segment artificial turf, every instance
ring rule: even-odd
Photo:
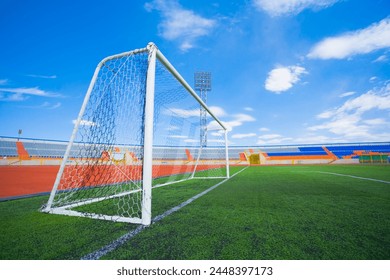
[[[390,259],[390,184],[350,177],[331,175],[336,173],[380,180],[390,182],[390,165],[369,165],[315,166],[258,166],[250,167],[190,204],[149,227],[117,249],[102,257],[106,259],[351,259]],[[48,197],[35,197],[0,203],[0,259],[78,259],[89,253],[98,249],[134,229],[135,225],[47,214],[37,211]],[[212,186],[217,180],[191,180],[183,183],[163,187],[153,190],[153,216],[160,214]],[[232,168],[233,173],[239,169]]]

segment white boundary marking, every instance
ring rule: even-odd
[[[379,182],[387,184],[390,184],[390,182],[388,181],[381,180],[369,178],[356,176],[344,174],[328,172],[320,171],[313,171],[315,172],[325,174],[329,174],[339,176],[349,177],[359,179],[372,181]]]
[[[141,225],[134,230],[125,234],[109,244],[81,258],[83,260],[97,260],[114,250],[121,246],[128,241],[148,227],[149,226]],[[152,224],[153,224],[161,220],[167,216],[177,211],[186,206],[195,200],[206,194],[219,186],[235,176],[248,168],[250,166],[246,166],[246,167],[242,169],[236,173],[213,186],[198,194],[192,197],[186,201],[174,207],[160,215],[157,216],[152,219]]]

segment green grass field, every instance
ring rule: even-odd
[[[390,182],[390,166],[366,165],[328,166],[268,166],[250,167],[195,201],[146,229],[117,249],[106,255],[103,259],[354,259],[390,259],[390,183],[329,174],[335,173],[375,179]],[[137,227],[133,225],[65,216],[45,214],[37,211],[47,200],[46,196],[0,202],[0,259],[78,259],[108,244]],[[216,184],[219,180],[193,180],[153,190],[153,216],[160,214]],[[233,173],[239,170],[233,167]]]

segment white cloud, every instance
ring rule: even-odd
[[[81,120],[79,124],[79,126],[95,126],[98,124],[92,121],[86,120],[85,120]],[[75,124],[76,124],[77,120],[73,120],[72,123]]]
[[[234,116],[236,121],[241,122],[251,122],[256,120],[255,118],[247,114],[235,114]]]
[[[62,103],[58,102],[54,104],[52,104],[48,102],[45,102],[39,105],[33,106],[19,106],[22,108],[39,109],[52,109],[50,110],[58,108],[62,105],[60,104]]]
[[[230,137],[236,139],[240,139],[254,137],[257,135],[254,133],[249,133],[245,134],[234,134]]]
[[[62,104],[59,102],[57,102],[57,103],[53,105],[50,107],[48,108],[51,109],[55,109],[61,107]]]
[[[279,138],[282,136],[278,134],[264,134],[266,135],[262,135],[258,137],[259,139],[268,140],[272,139]]]
[[[378,23],[375,23],[366,28],[334,37],[327,38],[315,45],[307,56],[310,58],[327,59],[341,59],[350,57],[359,54],[366,54],[376,50],[390,47],[390,18],[386,18]]]
[[[222,123],[226,128],[228,132],[232,131],[234,127],[237,127],[242,125],[244,123],[234,120],[232,121],[222,121]],[[220,125],[215,121],[211,121],[208,125],[208,129],[210,129],[211,130],[220,128]]]
[[[386,55],[382,55],[380,56],[376,59],[372,62],[384,62],[388,61],[388,57]]]
[[[347,137],[357,136],[362,137],[366,137],[368,134],[368,127],[364,125],[359,125],[360,117],[354,114],[340,114],[332,118],[331,121],[324,123],[320,125],[309,127],[309,130],[313,131],[322,130],[327,130],[332,133],[339,135],[343,135]]]
[[[369,82],[375,82],[378,78],[379,77],[373,76],[371,78],[370,76]]]
[[[200,109],[186,109],[174,108],[170,108],[165,111],[165,114],[169,115],[173,113],[174,114],[183,117],[183,118],[198,117],[200,116]],[[226,115],[226,113],[221,107],[215,106],[209,106],[210,111],[217,117],[222,117]]]
[[[168,137],[172,138],[181,139],[186,139],[189,137],[182,135],[169,135]]]
[[[299,14],[302,10],[310,8],[311,9],[319,9],[329,7],[340,0],[253,0],[255,7],[260,10],[263,10],[272,16],[279,16],[287,14]]]
[[[26,76],[34,78],[51,79],[55,79],[58,77],[55,75],[42,75],[30,74]]]
[[[343,142],[343,141],[332,139],[327,136],[321,135],[306,135],[305,137],[301,137],[294,139],[294,142],[298,144],[318,144],[322,143],[339,142]]]
[[[270,131],[270,129],[265,127],[263,127],[259,129],[259,131],[264,132]]]
[[[220,137],[224,135],[224,133],[225,132],[221,131],[214,132],[216,131],[212,132],[208,132],[208,135],[216,137]]]
[[[208,138],[207,141],[209,143],[220,143],[225,144],[225,140],[223,139],[212,139]]]
[[[0,79],[0,85],[5,85],[9,82],[8,81],[7,79]]]
[[[317,118],[322,119],[327,119],[333,116],[334,112],[330,111],[325,111],[316,116]]]
[[[28,99],[28,96],[26,96],[20,93],[8,94],[5,93],[0,91],[0,101],[23,101]]]
[[[289,66],[285,67],[281,66],[274,69],[269,72],[267,78],[265,82],[265,89],[271,92],[280,93],[289,89],[300,80],[300,76],[303,74],[308,74],[305,68],[298,66]]]
[[[186,51],[194,47],[194,42],[200,37],[209,35],[216,24],[215,20],[204,18],[190,10],[187,10],[181,7],[179,3],[175,0],[163,1],[165,0],[155,0],[145,4],[145,9],[148,11],[156,10],[162,13],[163,21],[159,24],[160,34],[164,39],[172,41],[179,41],[181,51]]]
[[[215,116],[219,118],[224,117],[228,117],[232,119],[228,121],[222,121],[221,119],[222,124],[226,127],[228,131],[232,131],[234,127],[242,126],[244,123],[256,121],[256,119],[250,115],[242,113],[238,114],[228,115],[223,108],[216,106],[210,106],[209,109]],[[164,114],[169,115],[174,114],[181,117],[186,118],[194,118],[192,117],[200,118],[200,109],[191,109],[169,108],[164,111]],[[214,119],[208,123],[207,128],[210,130],[216,130],[222,128]],[[169,130],[175,130],[177,127],[170,127]]]
[[[230,121],[224,122],[223,123],[226,127],[228,131],[232,131],[234,127],[242,126],[245,122],[252,122],[256,120],[256,119],[249,115],[245,114],[236,114],[232,116],[234,117],[234,119]]]
[[[373,126],[379,125],[383,125],[387,123],[385,120],[386,119],[380,118],[376,118],[374,119],[370,119],[362,121],[366,124]]]
[[[175,131],[180,130],[180,127],[171,125],[171,126],[166,129],[169,131]]]
[[[207,128],[209,131],[218,130],[222,129],[221,125],[216,121],[214,120],[210,122],[207,126]],[[228,126],[227,126],[226,122],[222,121],[221,123],[223,124],[228,131],[230,131]]]
[[[218,117],[222,117],[226,116],[226,112],[221,107],[217,106],[209,106],[210,111],[216,116]]]
[[[276,134],[270,134],[266,135],[263,135],[258,137],[257,145],[268,145],[284,143],[291,143],[291,142],[293,139],[289,137],[283,137],[282,135]]]
[[[35,88],[0,88],[0,91],[14,93],[26,94],[33,95],[42,96],[46,96],[48,95],[45,91],[41,90],[37,87],[33,87]]]
[[[222,121],[223,125],[227,128],[228,131],[232,131],[234,127],[242,126],[245,122],[252,122],[256,120],[255,118],[247,114],[236,114],[232,115],[233,119],[229,121]],[[211,121],[208,125],[208,129],[212,130],[220,127],[219,124],[218,125],[216,121]]]
[[[254,109],[250,107],[245,107],[244,110],[247,111],[254,111]]]
[[[345,97],[353,95],[357,92],[354,91],[348,91],[350,92],[346,92],[339,95],[339,97]]]
[[[199,140],[193,139],[186,139],[182,141],[185,141],[183,142],[190,143],[199,143]]]
[[[34,88],[0,88],[0,100],[15,101],[22,101],[27,99],[26,95],[40,96],[43,97],[59,97],[60,95],[56,93],[46,91],[42,90],[37,87],[32,87]]]
[[[385,119],[381,118],[364,119],[364,115],[369,112],[370,114],[377,113],[384,114],[379,111],[390,110],[390,84],[384,87],[379,89],[369,91],[357,97],[348,100],[342,105],[336,108],[323,112],[316,117],[329,120],[321,124],[312,126],[307,129],[310,131],[319,131],[324,130],[336,135],[340,138],[346,139],[350,139],[354,141],[377,141],[381,134],[375,134],[374,129],[378,126],[382,126],[381,130],[386,130],[386,126],[388,123]]]
[[[185,109],[175,108],[171,108],[164,112],[167,114],[173,113],[174,114],[185,118],[194,117],[200,116],[200,110],[198,109],[189,110]]]
[[[377,109],[381,110],[390,109],[390,84],[379,90],[371,90],[366,93],[359,96],[353,99],[348,100],[335,112],[339,113],[355,111],[357,113],[361,114],[365,112],[370,110]]]

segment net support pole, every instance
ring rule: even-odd
[[[228,139],[227,134],[228,132],[226,128],[224,131],[225,146],[225,150],[226,166],[226,177],[229,178],[230,178],[229,160],[228,147]]]
[[[65,168],[65,166],[70,154],[71,148],[76,137],[80,123],[81,121],[89,100],[92,91],[98,76],[100,70],[105,61],[101,61],[96,68],[85,97],[81,108],[78,116],[69,142],[66,149],[64,157],[61,163],[60,168],[58,172],[47,204],[43,212],[48,212],[51,210],[54,199],[55,194],[57,190],[63,173]]]
[[[157,47],[152,43],[148,44],[149,57],[147,74],[146,89],[146,95],[144,117],[144,151],[143,166],[142,207],[142,224],[147,226],[151,224],[151,218],[152,178],[152,163],[153,157],[152,153],[153,143],[153,130],[154,108],[155,75],[156,63],[156,57]]]

